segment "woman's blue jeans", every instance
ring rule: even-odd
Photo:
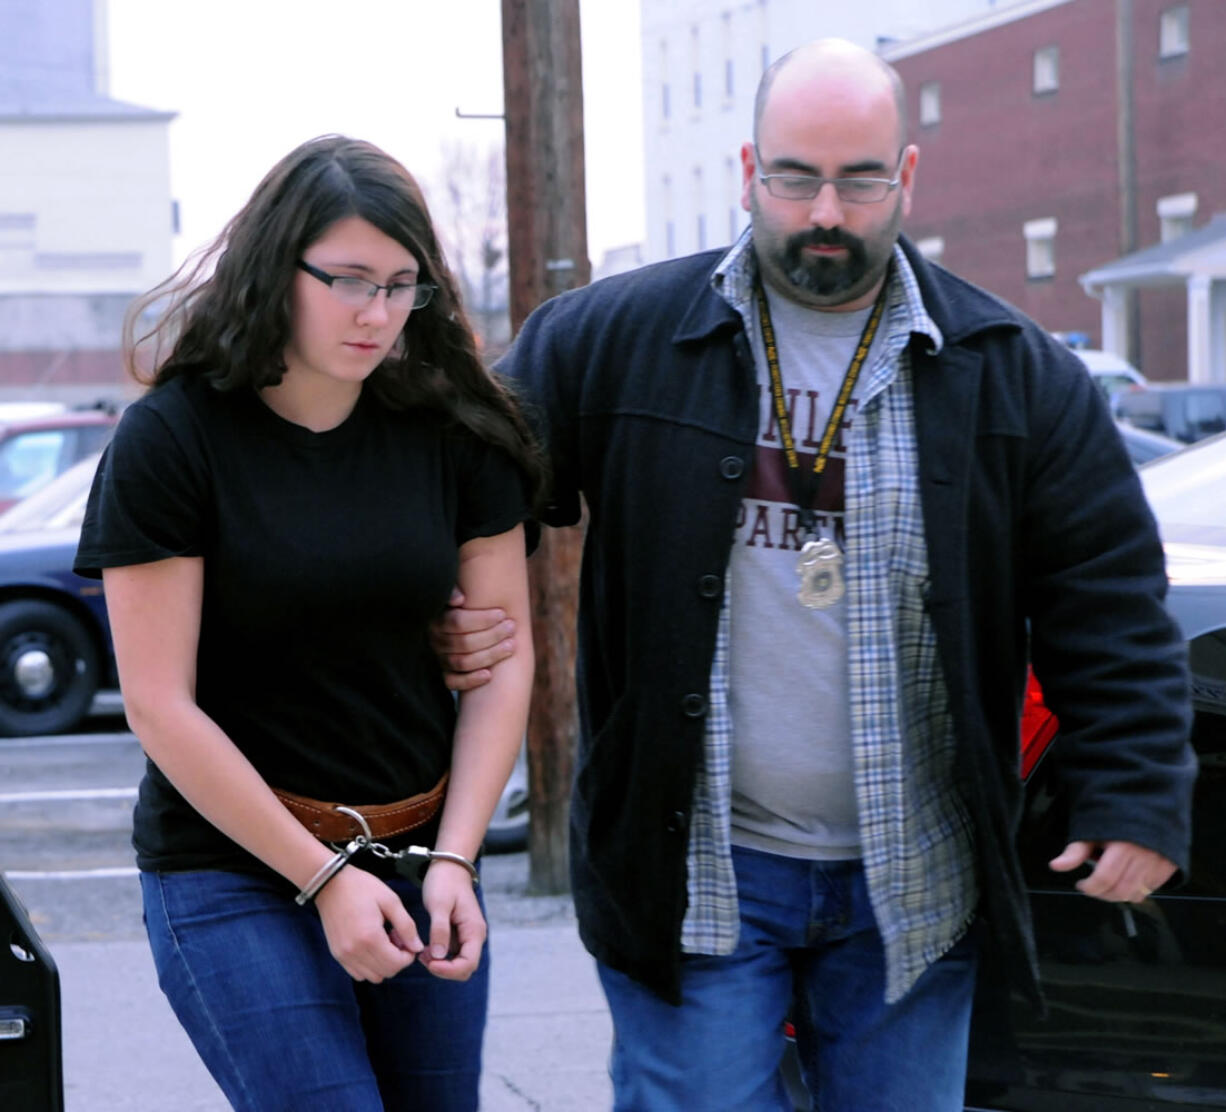
[[[692,955],[683,958],[681,1007],[672,1006],[621,973],[601,964],[598,968],[615,1026],[611,1068],[617,1112],[778,1112],[791,1109],[778,1069],[785,1050],[784,1020],[792,1007],[802,1068],[814,1109],[832,1112],[962,1112],[968,1035],[978,953],[973,931],[926,971],[901,1002],[884,1004],[884,955],[860,863],[802,861],[734,846],[741,925],[737,950],[724,957]]]
[[[476,1109],[488,994],[489,949],[471,980],[461,983],[439,980],[416,963],[380,985],[353,981],[330,954],[318,915],[313,906],[297,907],[288,886],[272,877],[211,870],[141,874],[146,923],[161,987],[208,1069],[234,1108],[250,1112],[314,1108],[337,1112],[469,1112]],[[397,877],[390,882],[426,935],[419,888]]]

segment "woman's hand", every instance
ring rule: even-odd
[[[457,575],[460,597],[453,595],[453,603],[461,601],[479,611],[498,610],[519,630],[512,655],[489,669],[489,681],[461,693],[454,736],[448,789],[434,848],[474,859],[521,746],[531,696],[533,664],[529,597],[523,526],[495,536],[473,538],[460,546]],[[421,959],[432,974],[446,979],[466,980],[478,967],[488,929],[470,875],[462,865],[437,858],[430,863],[423,884],[423,901],[430,918],[428,946]]]
[[[346,866],[330,880],[316,896],[315,901],[332,955],[354,980],[379,983],[412,964],[423,949],[415,924],[396,893],[378,878],[356,867]]]
[[[487,927],[470,874],[461,865],[443,860],[436,860],[430,863],[423,882],[423,903],[430,916],[429,944],[420,956],[423,963],[432,974],[441,978],[461,981],[466,980],[478,969],[487,932]]]

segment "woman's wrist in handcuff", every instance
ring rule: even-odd
[[[342,849],[336,851],[330,859],[321,866],[295,897],[295,904],[302,906],[313,901],[328,883],[333,879],[358,851],[365,847],[354,840],[349,843]]]
[[[438,850],[428,850],[429,859],[423,869],[423,875],[436,862],[448,863],[453,864],[463,869],[468,873],[474,888],[480,887],[480,876],[474,860],[461,854]]]
[[[338,851],[318,870],[295,897],[295,903],[301,906],[313,901],[323,889],[349,862],[359,851],[367,847],[367,843],[356,838]],[[428,868],[437,861],[457,865],[467,872],[474,888],[479,887],[480,877],[475,863],[463,855],[447,851],[433,850],[426,847],[413,846],[408,849],[409,855],[426,859],[421,871],[423,877]]]

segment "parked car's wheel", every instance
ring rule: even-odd
[[[492,854],[518,852],[527,848],[529,829],[529,798],[526,753],[522,747],[510,778],[500,797],[497,807],[488,827],[484,841],[485,851]]]
[[[98,651],[85,627],[70,613],[57,605],[37,600],[21,600],[0,605],[0,736],[26,736],[66,732],[80,722],[89,710],[99,682]]]

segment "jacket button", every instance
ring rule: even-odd
[[[667,832],[676,834],[685,832],[687,824],[687,817],[685,813],[681,811],[675,811],[670,816],[666,824]]]
[[[720,577],[713,574],[707,574],[700,577],[698,581],[698,590],[701,597],[708,599],[712,599],[721,595],[723,583]]]
[[[690,693],[685,696],[682,702],[682,708],[685,715],[692,718],[702,717],[706,713],[707,705],[707,701],[705,697],[696,693]]]
[[[727,456],[722,459],[719,466],[722,477],[728,480],[735,480],[740,478],[744,471],[744,462],[740,457],[734,456]]]

